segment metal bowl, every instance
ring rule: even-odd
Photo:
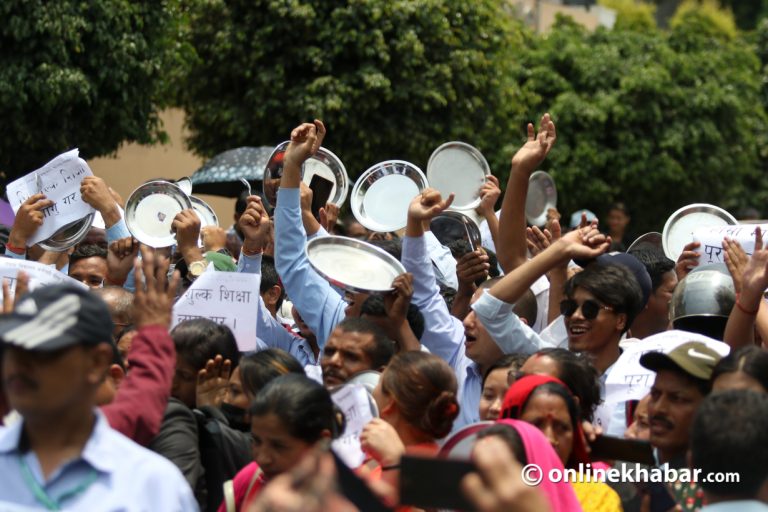
[[[481,200],[479,192],[491,172],[488,162],[479,150],[464,142],[454,141],[442,144],[433,152],[428,161],[426,176],[431,187],[439,191],[444,198],[454,193],[454,200],[451,207],[452,210],[473,210],[479,206]]]
[[[461,212],[453,211],[446,211],[432,219],[430,225],[430,229],[441,244],[445,246],[456,240],[466,240],[473,251],[482,246],[482,239],[479,227],[474,220]]]
[[[398,230],[406,226],[408,208],[412,199],[429,186],[425,175],[418,167],[411,163],[400,160],[389,160],[375,164],[362,174],[353,187],[350,200],[352,213],[363,226],[375,232],[390,232]]]
[[[693,241],[693,232],[696,227],[711,227],[737,224],[737,220],[732,215],[722,208],[707,203],[695,203],[683,207],[674,212],[666,221],[662,234],[662,242],[664,253],[675,262],[683,251],[684,246]]]
[[[366,242],[350,238],[337,236],[328,236],[313,239],[306,244],[306,255],[313,268],[323,277],[335,286],[354,293],[384,293],[392,291],[392,282],[398,276],[405,273],[405,269],[399,261],[385,251]]]
[[[736,299],[734,284],[725,264],[721,263],[698,266],[677,284],[670,303],[670,318],[673,323],[682,319],[690,317],[720,317],[727,318],[730,314]]]
[[[49,238],[37,244],[45,250],[55,252],[63,252],[82,241],[88,233],[94,221],[95,214],[91,213],[85,217],[64,226],[57,231]]]
[[[192,203],[188,195],[177,185],[164,181],[152,181],[142,185],[132,192],[126,203],[125,214],[126,225],[132,236],[145,245],[156,248],[172,246],[176,243],[175,234],[171,229],[171,225],[175,216],[183,210],[192,208]]]
[[[537,226],[541,227],[545,225],[547,220],[547,213],[550,208],[556,208],[557,202],[557,192],[555,183],[552,177],[547,173],[543,171],[537,171],[530,175],[525,207],[526,219],[531,226]]]
[[[315,155],[311,156],[304,164],[302,168],[302,181],[309,186],[313,176],[318,175],[334,183],[328,202],[332,203],[339,207],[343,205],[348,195],[349,179],[347,172],[343,163],[333,152],[326,148],[320,147]],[[269,206],[274,207],[277,201],[277,196],[283,172],[283,163],[284,155],[290,141],[285,141],[276,146],[269,158],[265,168],[262,184],[264,194]]]

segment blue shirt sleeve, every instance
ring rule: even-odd
[[[317,337],[318,346],[322,349],[335,326],[345,318],[344,310],[346,306],[342,296],[333,289],[330,284],[311,267],[305,253],[306,235],[302,224],[300,206],[300,192],[298,188],[283,188],[278,191],[277,207],[275,211],[275,264],[288,296],[301,315],[305,322]]]
[[[513,311],[513,305],[500,300],[492,295],[486,290],[471,307],[475,312],[480,321],[494,341],[505,354],[518,353],[531,354],[549,345],[545,343],[537,333],[523,322],[519,318]]]

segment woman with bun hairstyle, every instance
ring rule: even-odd
[[[253,457],[255,461],[238,472],[231,485],[225,484],[225,500],[219,507],[219,512],[247,510],[247,504],[253,500],[268,481],[278,475],[292,469],[320,440],[337,438],[344,429],[344,416],[334,404],[328,391],[320,384],[304,375],[289,373],[273,379],[260,391],[251,404],[250,411]]]
[[[432,354],[418,351],[410,351],[395,355],[385,369],[373,394],[379,410],[379,417],[368,423],[361,434],[361,443],[363,450],[371,458],[366,465],[371,471],[367,478],[385,480],[397,489],[400,458],[405,453],[413,453],[435,456],[440,449],[436,441],[448,435],[459,412],[459,407],[456,396],[457,382],[453,371],[444,360]]]

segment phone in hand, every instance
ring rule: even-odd
[[[461,491],[461,480],[468,474],[477,470],[472,461],[423,457],[405,455],[401,458],[400,469],[400,503],[426,509],[474,510],[473,506]]]
[[[647,441],[642,441],[606,436],[597,436],[595,440],[590,443],[591,452],[590,457],[594,460],[617,460],[631,462],[635,462],[648,465],[655,465],[655,460],[652,447]]]
[[[315,173],[311,178],[309,186],[313,193],[311,208],[312,215],[319,220],[319,210],[327,204],[334,186],[333,182]]]

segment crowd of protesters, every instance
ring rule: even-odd
[[[317,151],[327,134],[322,122],[305,123],[292,130],[274,210],[257,195],[243,195],[236,203],[232,228],[204,227],[191,209],[174,218],[175,247],[154,249],[136,242],[125,224],[122,201],[100,176],[83,178],[79,192],[105,221],[73,249],[54,254],[29,243],[53,201],[38,193],[22,203],[7,231],[3,257],[47,263],[86,287],[59,284],[33,287],[23,272],[3,285],[3,314],[0,318],[2,377],[0,444],[0,510],[127,510],[288,511],[417,510],[439,505],[412,501],[413,489],[445,476],[439,464],[454,467],[448,447],[470,429],[475,433],[465,458],[472,464],[456,481],[444,481],[475,511],[600,511],[641,510],[768,511],[768,357],[761,341],[768,339],[768,253],[758,228],[751,256],[734,240],[724,240],[726,267],[699,266],[699,246],[692,241],[674,262],[654,243],[632,247],[629,211],[621,204],[606,205],[604,233],[591,211],[576,212],[566,226],[552,209],[545,228],[526,225],[525,202],[529,179],[556,143],[555,125],[547,113],[513,157],[505,194],[492,176],[479,192],[484,246],[473,249],[461,240],[445,248],[430,230],[430,220],[450,208],[453,198],[428,187],[410,201],[405,229],[399,233],[373,233],[329,203],[317,218],[311,213],[312,190],[301,182],[301,165]],[[231,328],[203,317],[171,325],[174,303],[204,271],[260,274],[259,301],[249,321],[258,342],[256,351],[241,352]],[[385,295],[342,291],[314,270],[304,249],[309,239],[339,235],[361,239],[394,255],[406,270]],[[546,477],[536,486],[523,481],[523,468],[535,463],[542,473],[620,468],[634,458],[602,450],[608,440],[652,454],[643,467],[737,474],[736,481],[674,478],[664,482],[556,481]],[[333,397],[338,388],[363,381],[375,415],[353,439],[365,456],[361,465],[349,468],[332,448],[351,423]],[[639,399],[608,401],[607,382],[623,379],[621,354],[633,352],[651,377]],[[678,307],[683,293],[712,294],[709,309]],[[669,335],[679,342],[651,350],[638,350],[649,338]],[[695,287],[705,272],[716,272],[727,285]],[[434,462],[437,474],[413,471],[412,459]]]

